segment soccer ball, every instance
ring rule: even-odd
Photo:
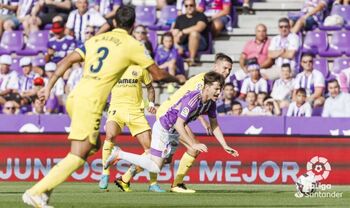
[[[315,175],[311,173],[305,173],[299,177],[296,183],[297,194],[296,192],[295,196],[297,197],[301,197],[310,195],[312,193],[316,192],[317,182],[315,178]]]

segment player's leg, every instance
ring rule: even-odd
[[[172,192],[189,193],[193,193],[196,191],[188,189],[187,189],[183,182],[184,177],[186,176],[189,170],[192,166],[196,158],[199,154],[199,152],[193,149],[185,143],[181,141],[183,140],[180,137],[180,142],[186,146],[187,150],[183,155],[180,161],[179,165],[171,190]],[[194,134],[188,126],[185,127],[185,128],[188,134],[193,138],[195,138]]]
[[[116,121],[110,120],[106,122],[106,137],[103,145],[102,152],[102,162],[103,166],[104,166],[107,159],[110,155],[114,146],[114,141],[115,137],[121,133],[121,128]],[[100,189],[107,189],[110,176],[110,168],[104,169],[103,167],[103,170],[101,178],[99,184]]]

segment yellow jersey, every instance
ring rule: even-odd
[[[115,84],[119,81],[123,74],[130,65],[138,65],[145,69],[154,63],[154,62],[142,43],[136,40],[123,29],[115,29],[112,31],[98,35],[86,41],[82,47],[76,49],[75,51],[79,53],[84,60],[85,64],[84,65],[83,77],[72,92],[74,96],[89,100],[93,102],[95,106],[90,110],[97,112],[102,112],[108,96]]]
[[[199,90],[203,88],[204,84],[204,77],[205,73],[201,73],[195,76],[190,79],[172,95],[163,103],[160,106],[157,110],[157,115],[156,113],[157,119],[161,117],[163,115],[174,105],[184,96],[187,92],[195,90]]]
[[[111,97],[110,107],[115,107],[117,108],[122,107],[126,107],[129,109],[140,109],[144,108],[143,98],[142,91],[142,84],[149,85],[152,81],[149,72],[145,69],[137,65],[131,65],[126,71],[114,87],[113,86]]]

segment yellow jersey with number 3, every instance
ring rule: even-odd
[[[142,43],[136,40],[123,29],[114,29],[113,31],[101,34],[91,38],[81,47],[74,50],[79,53],[84,60],[85,64],[84,65],[83,77],[72,92],[75,97],[83,97],[93,101],[97,109],[93,109],[94,112],[102,112],[108,96],[114,86],[120,79],[130,65],[138,65],[143,68],[147,68],[154,63],[154,62]]]
[[[163,103],[160,106],[157,110],[157,114],[156,115],[158,120],[162,115],[163,115],[174,105],[184,96],[187,92],[196,90],[200,90],[203,88],[204,84],[204,77],[205,73],[201,73],[197,75],[186,81],[186,83],[181,87]]]

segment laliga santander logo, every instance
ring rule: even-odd
[[[312,174],[315,176],[315,180],[317,181],[321,181],[327,179],[331,170],[331,166],[328,161],[327,158],[323,157],[315,156],[307,163],[307,168],[308,174]]]

